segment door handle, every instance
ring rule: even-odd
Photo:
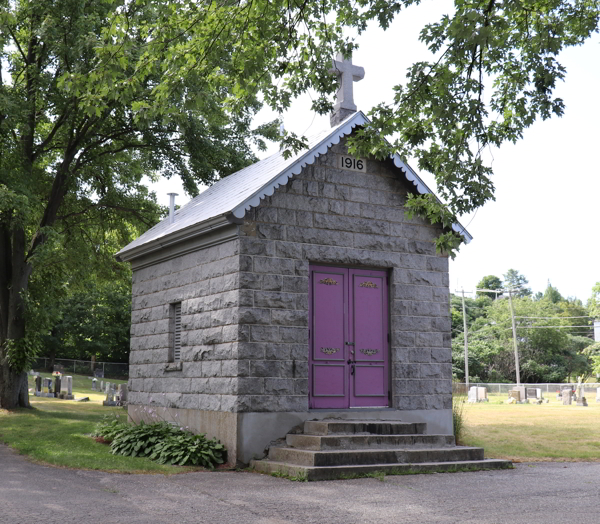
[[[356,365],[352,364],[351,371],[351,375],[354,375],[355,371],[355,366]]]

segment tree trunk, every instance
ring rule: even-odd
[[[16,373],[10,369],[5,359],[0,366],[0,408],[7,409],[14,409],[18,407],[30,407],[29,398],[27,372],[20,372]]]

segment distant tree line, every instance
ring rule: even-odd
[[[585,306],[577,298],[565,297],[549,282],[544,293],[535,293],[527,286],[528,280],[516,270],[510,269],[501,279],[494,275],[485,276],[476,287],[495,291],[477,292],[476,298],[465,298],[468,335],[469,363],[469,373],[471,382],[515,382],[516,372],[510,310],[507,290],[511,289],[518,343],[521,381],[530,383],[575,381],[579,375],[585,378],[600,372],[600,345],[593,341],[593,317],[600,317],[600,282],[594,286],[591,297]],[[464,322],[461,296],[451,295],[453,376],[460,381],[464,381]]]

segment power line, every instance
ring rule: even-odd
[[[530,319],[559,319],[557,320],[563,319],[584,318],[594,318],[591,316],[582,316],[562,317],[537,317],[519,316],[515,316],[515,318]]]

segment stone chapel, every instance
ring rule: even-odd
[[[219,181],[120,251],[116,258],[132,263],[133,293],[128,416],[139,421],[145,407],[175,418],[194,431],[217,437],[228,449],[228,463],[246,463],[263,456],[266,447],[306,421],[330,419],[414,424],[428,434],[450,436],[453,444],[451,349],[451,329],[447,256],[437,254],[433,240],[442,230],[420,218],[406,219],[403,206],[407,194],[432,192],[412,169],[396,155],[383,161],[349,156],[345,139],[369,121],[352,101],[352,80],[361,79],[365,71],[340,57],[334,62],[342,80],[331,128],[309,138],[309,148],[287,159],[279,152]],[[472,236],[458,223],[452,226],[468,243]]]

